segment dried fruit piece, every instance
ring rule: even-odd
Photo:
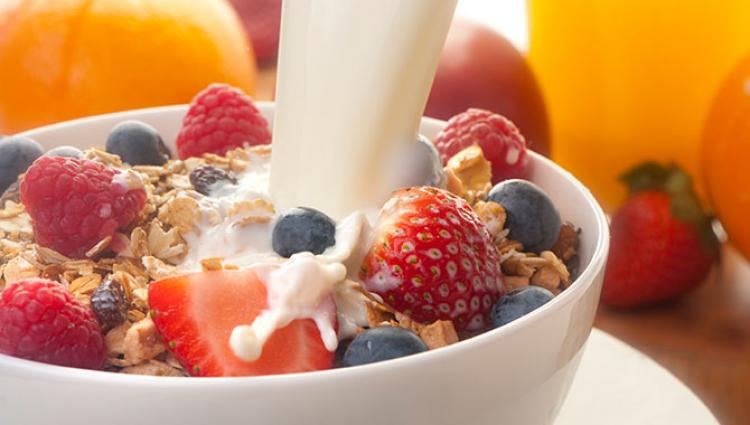
[[[196,191],[206,196],[210,196],[211,191],[223,184],[229,183],[233,184],[237,184],[237,180],[232,173],[211,166],[205,165],[197,168],[192,171],[189,176],[190,182]]]
[[[126,297],[124,288],[120,282],[116,280],[110,279],[101,284],[91,295],[91,306],[104,332],[106,332],[124,323],[127,319],[128,307],[129,302]]]

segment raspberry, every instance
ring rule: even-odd
[[[253,103],[251,99],[240,90],[225,84],[211,84],[194,98],[186,115],[176,141],[179,157],[183,159],[208,153],[223,155],[228,151],[240,147],[267,144],[271,144],[271,134],[267,121]]]
[[[44,279],[33,278],[11,284],[0,295],[0,353],[26,359],[64,366],[93,369],[100,369],[105,359],[105,347],[103,335],[94,315],[91,311],[78,301],[59,283]]]
[[[86,258],[86,253],[99,242],[114,235],[117,230],[130,224],[138,215],[146,202],[146,191],[141,187],[132,188],[137,182],[128,181],[122,174],[99,163],[83,159],[43,156],[36,160],[28,170],[21,184],[21,200],[31,218],[36,243],[73,258]]]
[[[492,178],[493,184],[511,178],[520,178],[524,176],[528,161],[526,141],[515,125],[502,115],[480,109],[470,109],[451,118],[446,126],[435,139],[434,143],[441,155],[444,164],[454,155],[471,145],[478,144],[486,157],[492,165]]]

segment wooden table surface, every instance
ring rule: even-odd
[[[717,267],[709,281],[696,291],[673,303],[634,311],[617,311],[601,306],[598,313],[595,326],[615,336],[648,355],[680,379],[700,397],[723,425],[750,425],[750,266],[734,251],[728,248],[724,252],[721,266]],[[260,72],[255,97],[259,100],[272,100],[274,91],[275,69],[266,69]]]

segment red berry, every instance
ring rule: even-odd
[[[611,228],[611,245],[602,294],[603,303],[618,307],[634,307],[664,301],[686,293],[700,284],[707,276],[714,260],[712,254],[703,244],[693,225],[673,217],[670,196],[661,192],[649,191],[637,194],[623,205],[612,217]]]
[[[465,200],[443,190],[428,186],[398,190],[382,209],[372,245],[364,260],[360,276],[367,289],[380,295],[389,306],[419,322],[428,323],[438,320],[452,320],[458,330],[484,328],[489,325],[489,313],[493,305],[504,293],[499,254],[487,229]]]
[[[480,109],[470,109],[451,118],[444,129],[437,136],[434,143],[441,155],[444,164],[453,156],[462,150],[474,144],[479,145],[488,161],[492,164],[492,178],[493,184],[506,179],[523,177],[528,163],[527,148],[525,139],[514,124],[502,115]]]
[[[267,144],[271,144],[271,133],[267,122],[250,98],[237,88],[224,84],[211,84],[194,98],[186,115],[183,120],[182,127],[177,137],[176,144],[180,158],[184,159],[208,153],[223,155],[228,151],[240,147]]]
[[[170,349],[189,373],[194,376],[247,376],[292,373],[327,369],[332,366],[333,354],[325,348],[315,323],[312,319],[296,320],[283,328],[276,330],[264,346],[260,359],[250,362],[244,361],[235,355],[229,344],[231,333],[235,326],[250,324],[267,305],[267,289],[252,270],[205,272],[162,280],[150,284],[148,297],[154,323]]]
[[[138,215],[144,206],[147,196],[143,187],[129,188],[126,179],[117,179],[121,173],[94,161],[72,158],[43,156],[36,160],[28,170],[21,184],[21,200],[32,220],[36,243],[73,258],[85,258],[88,251],[103,239],[114,235],[117,230],[130,224]]]
[[[26,359],[64,366],[92,369],[100,369],[105,359],[105,347],[103,335],[93,312],[78,301],[59,283],[44,279],[33,278],[10,284],[0,295],[0,353]]]

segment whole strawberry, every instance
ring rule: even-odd
[[[524,177],[528,163],[527,145],[524,137],[513,123],[502,115],[485,110],[472,108],[451,118],[446,126],[437,136],[434,143],[441,155],[444,164],[452,157],[463,149],[476,144],[481,148],[486,158],[492,165],[492,180],[493,184],[507,179]]]
[[[211,153],[222,155],[231,150],[240,147],[267,144],[271,143],[271,133],[267,121],[248,96],[239,89],[225,84],[212,84],[195,96],[191,103],[188,111],[183,120],[182,126],[176,140],[176,145],[180,159],[199,156],[205,153]]]
[[[20,186],[20,198],[31,218],[36,243],[73,258],[86,258],[86,254],[99,242],[114,235],[117,230],[130,224],[144,207],[147,195],[139,178],[132,174],[125,174],[97,162],[84,159],[42,156],[34,162],[28,170]]]
[[[446,191],[429,186],[398,190],[382,209],[372,245],[363,262],[360,277],[369,291],[379,294],[389,306],[419,322],[428,323],[437,320],[452,320],[458,330],[476,330],[489,326],[489,313],[493,305],[503,294],[503,281],[498,252],[486,227],[464,200]]]
[[[31,360],[71,367],[97,369],[102,366],[105,358],[105,348],[104,339],[99,325],[93,312],[74,298],[61,284],[44,279],[33,278],[10,284],[0,295],[0,353]]]
[[[663,167],[653,163],[648,163],[635,168],[624,175],[623,180],[630,186],[631,198],[613,215],[611,223],[611,245],[602,294],[603,303],[618,307],[635,307],[672,299],[692,290],[705,280],[717,256],[718,243],[712,231],[709,218],[705,215],[692,188],[690,177],[676,166]]]

